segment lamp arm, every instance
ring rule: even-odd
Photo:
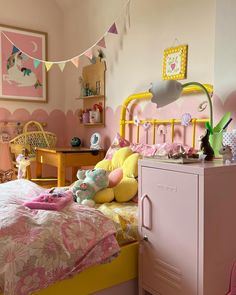
[[[187,82],[189,83],[182,84],[182,88],[184,88],[188,86],[195,85],[202,89],[205,93],[207,97],[209,105],[210,111],[210,122],[212,129],[213,127],[213,108],[211,98],[208,91],[207,90],[205,86],[204,88],[204,85],[200,83],[196,82]]]

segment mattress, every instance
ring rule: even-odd
[[[112,202],[110,203],[106,203],[98,205],[97,204],[97,209],[110,219],[112,219],[115,225],[117,233],[116,234],[116,238],[120,246],[128,243],[133,242],[138,240],[138,204],[133,202],[122,203]]]

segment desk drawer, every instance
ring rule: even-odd
[[[64,159],[66,167],[72,167],[89,166],[93,166],[103,159],[104,155],[104,153],[102,152],[98,152],[98,154],[94,154],[91,152],[85,152],[81,153],[65,153],[64,155]]]

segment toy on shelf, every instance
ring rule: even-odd
[[[101,123],[102,119],[103,106],[101,102],[100,102],[93,104],[93,106],[91,108],[85,109],[80,110],[79,116],[80,118],[80,122],[84,124],[92,124]]]
[[[86,109],[84,110],[80,110],[79,114],[80,122],[83,124],[88,124],[89,122],[89,113],[90,109]]]
[[[95,105],[94,103],[92,110],[89,111],[89,123],[100,123],[101,121],[101,114],[103,110],[102,103],[96,103]]]
[[[219,149],[219,154],[223,156],[223,163],[226,164],[230,164],[232,162],[233,158],[233,154],[230,146],[228,145],[224,146],[224,144],[220,150]]]

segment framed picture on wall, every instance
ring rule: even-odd
[[[186,45],[180,45],[180,46],[169,48],[164,50],[163,63],[162,76],[163,80],[178,80],[185,79],[187,75],[187,52],[188,46]]]
[[[0,25],[0,99],[11,101],[47,102],[47,75],[45,65],[41,61],[47,59],[47,33],[25,29]]]

